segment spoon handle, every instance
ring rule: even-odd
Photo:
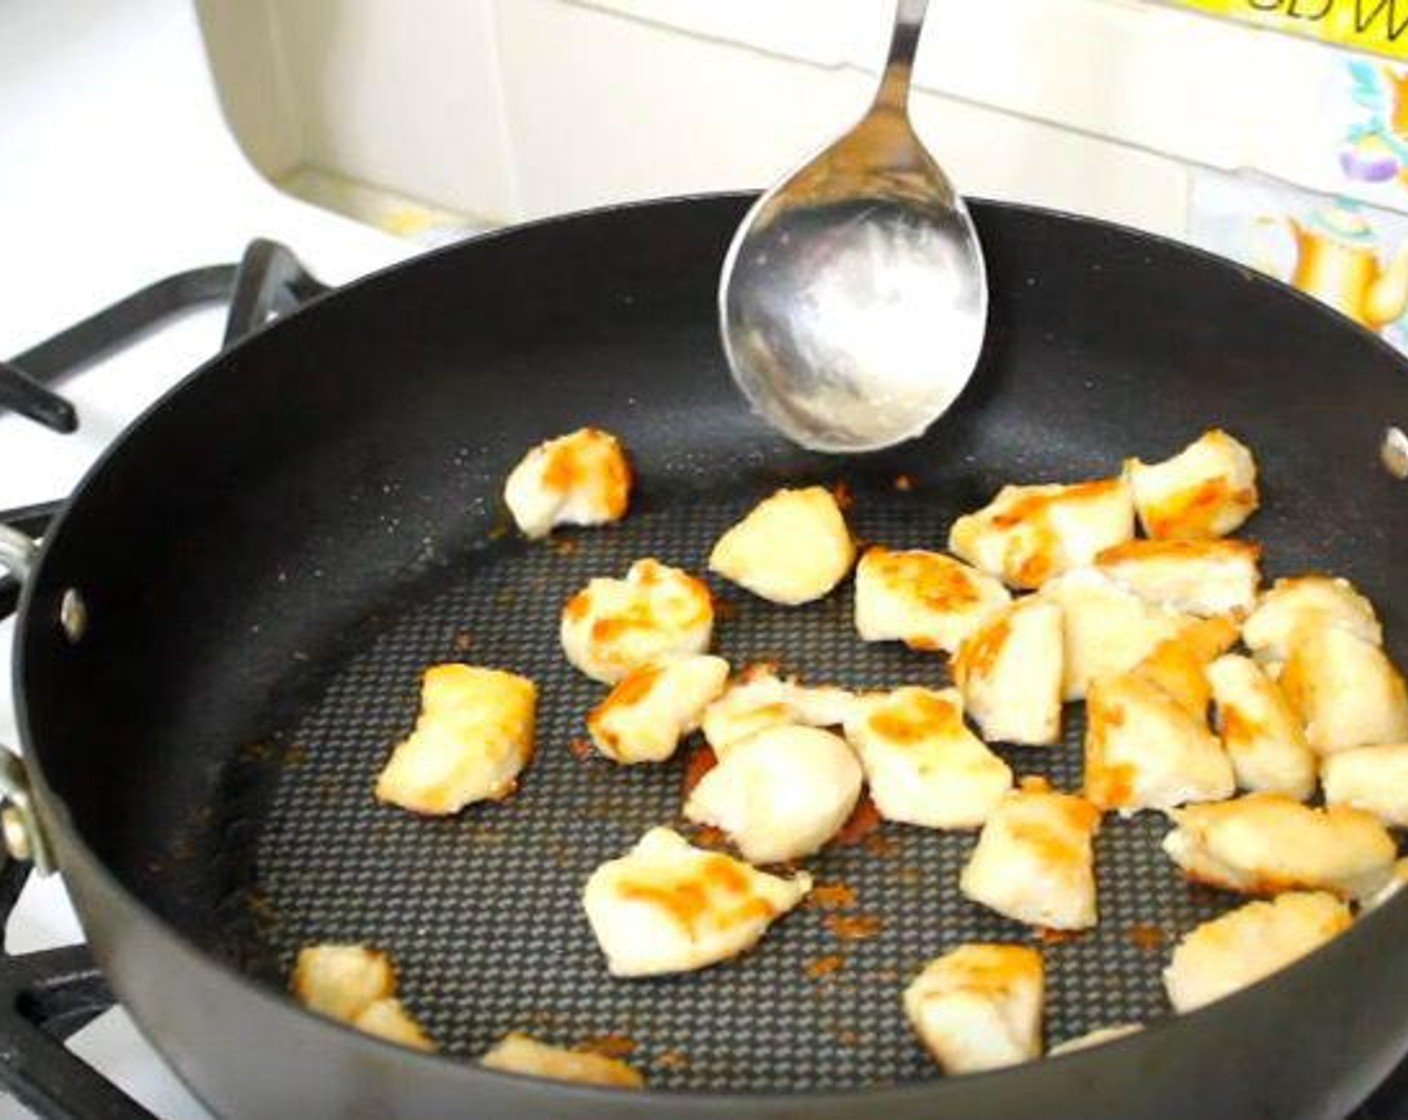
[[[913,65],[929,0],[896,0],[894,27],[887,61],[875,102],[875,108],[896,112],[902,115],[906,113]]]

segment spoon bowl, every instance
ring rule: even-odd
[[[915,133],[906,110],[910,76],[927,0],[898,0],[890,57],[874,105],[854,129],[758,200],[738,229],[725,261],[719,295],[723,342],[733,377],[754,408],[784,434],[805,447],[830,453],[877,450],[919,435],[952,404],[970,378],[982,348],[987,312],[986,272],[976,232],[964,203]]]

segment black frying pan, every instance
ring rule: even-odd
[[[1108,476],[1128,453],[1161,458],[1213,423],[1229,427],[1258,453],[1266,506],[1248,528],[1266,547],[1271,575],[1325,567],[1352,578],[1380,607],[1394,655],[1408,656],[1408,499],[1378,461],[1383,428],[1408,416],[1403,364],[1387,347],[1289,290],[1197,252],[1103,224],[990,203],[975,208],[990,268],[994,307],[983,362],[962,403],[920,442],[849,461],[799,452],[750,417],[727,379],[716,338],[714,287],[725,246],[748,200],[722,197],[628,207],[546,222],[441,251],[340,291],[221,356],[152,409],[90,475],[49,536],[22,599],[14,686],[41,817],[101,965],[148,1036],[215,1110],[234,1116],[860,1117],[1342,1117],[1408,1051],[1408,898],[1391,904],[1297,967],[1194,1015],[1166,1018],[1158,976],[1175,936],[1236,901],[1187,886],[1157,849],[1160,820],[1110,821],[1098,844],[1103,923],[1086,937],[1047,946],[1049,1040],[1135,1018],[1149,1031],[1097,1050],[988,1075],[941,1079],[903,1020],[898,993],[924,961],[964,939],[1028,940],[1029,931],[959,899],[955,878],[973,838],[894,826],[814,861],[819,879],[845,881],[882,928],[868,940],[840,941],[819,909],[790,914],[749,956],[694,975],[639,982],[609,980],[576,901],[587,873],[654,824],[677,820],[682,762],[623,770],[567,749],[601,689],[568,669],[555,643],[559,604],[586,579],[648,554],[699,570],[718,531],[780,482],[846,481],[859,535],[898,546],[940,544],[950,519],[1009,482]],[[413,717],[421,668],[451,658],[517,668],[541,684],[539,751],[516,798],[424,821],[373,802],[371,780]],[[587,422],[617,431],[633,452],[643,485],[625,524],[533,545],[504,534],[498,495],[505,474],[531,443]],[[812,678],[863,687],[942,679],[940,658],[861,644],[851,634],[849,592],[791,611],[719,587],[736,608],[719,626],[718,648],[736,662],[771,656]],[[296,947],[314,940],[360,940],[390,949],[402,968],[401,993],[446,1048],[447,1058],[406,1052],[302,1012],[281,991]],[[656,1092],[629,1095],[482,1071],[471,1059],[512,1028],[567,1044],[607,1032],[629,1036]],[[1016,769],[1079,785],[1078,725],[1063,750],[1004,750]],[[59,621],[70,590],[87,606],[87,629],[74,641]],[[808,977],[807,964],[833,954],[845,964],[823,981]]]

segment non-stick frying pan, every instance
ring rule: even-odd
[[[973,837],[891,826],[813,861],[820,880],[845,882],[857,896],[847,924],[816,908],[789,915],[752,954],[693,975],[634,982],[609,980],[578,906],[583,879],[654,824],[678,820],[683,763],[621,769],[569,749],[601,689],[566,666],[554,637],[560,603],[585,580],[647,555],[700,570],[712,539],[755,500],[783,482],[846,482],[858,535],[897,546],[940,545],[950,520],[1009,482],[1108,476],[1128,453],[1160,458],[1216,423],[1256,449],[1265,504],[1247,531],[1265,544],[1271,575],[1325,568],[1353,579],[1380,607],[1393,654],[1408,656],[1408,497],[1379,462],[1384,427],[1408,416],[1402,360],[1376,340],[1282,286],[1183,247],[1099,223],[991,203],[975,208],[992,276],[993,304],[984,361],[962,403],[922,440],[868,458],[834,459],[797,451],[742,406],[720,360],[713,297],[720,259],[748,199],[722,196],[602,211],[521,228],[438,252],[335,293],[220,356],[152,409],[95,468],[51,531],[25,589],[16,639],[16,694],[38,814],[103,968],[149,1037],[215,1110],[233,1116],[865,1117],[1342,1117],[1408,1051],[1408,897],[1386,906],[1300,965],[1202,1012],[1166,1018],[1158,974],[1177,935],[1236,901],[1186,885],[1156,846],[1165,825],[1154,815],[1108,824],[1097,845],[1103,922],[1092,934],[1046,945],[1050,1041],[1116,1022],[1150,1021],[1151,1030],[1096,1050],[987,1075],[942,1079],[902,1020],[898,993],[924,961],[965,939],[1030,940],[1031,932],[961,900],[955,880]],[[506,666],[534,677],[541,689],[539,750],[516,797],[444,820],[422,820],[373,801],[372,778],[414,716],[420,670],[443,659]],[[640,496],[624,524],[531,545],[506,532],[498,496],[503,477],[531,443],[590,422],[620,434],[638,464]],[[859,643],[851,633],[849,588],[805,609],[781,609],[722,586],[718,648],[735,662],[773,658],[813,679],[867,687],[943,680],[941,658]],[[301,943],[363,940],[390,950],[402,969],[401,993],[447,1051],[438,1058],[399,1049],[304,1012],[283,994],[283,976]],[[514,1028],[560,1043],[624,1035],[653,1085],[645,1094],[580,1088],[481,1070],[471,1059]],[[1017,771],[1079,786],[1078,722],[1063,749],[1003,749]]]

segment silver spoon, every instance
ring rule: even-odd
[[[719,299],[724,346],[734,379],[757,411],[786,436],[810,449],[854,453],[889,446],[920,434],[951,405],[972,375],[984,338],[988,300],[986,274],[978,238],[965,205],[912,128],[907,109],[912,66],[929,0],[898,0],[889,56],[876,98],[867,114],[851,131],[757,201],[734,236],[721,276]]]

